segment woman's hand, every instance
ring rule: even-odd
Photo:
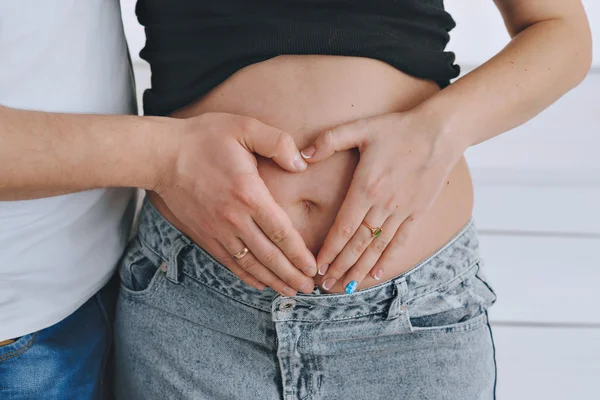
[[[383,273],[380,265],[393,258],[397,248],[401,248],[412,227],[419,222],[419,217],[430,209],[444,184],[447,176],[466,148],[457,143],[450,145],[444,142],[434,118],[428,118],[415,111],[389,114],[364,119],[334,128],[319,136],[314,144],[303,150],[302,155],[310,164],[325,160],[335,152],[358,147],[360,159],[347,195],[317,257],[320,275],[325,275],[322,286],[329,290],[344,276],[342,284],[347,293],[352,293],[369,272],[376,279],[380,279]],[[363,221],[373,229],[363,225]],[[380,226],[381,232],[375,231]]]
[[[255,153],[272,159],[283,168],[291,172],[304,171],[307,166],[290,135],[251,118],[222,113],[209,113],[182,121],[182,128],[175,137],[168,138],[172,143],[165,143],[163,148],[170,148],[165,157],[168,161],[154,190],[159,194],[176,217],[194,232],[196,243],[213,255],[246,283],[261,290],[267,285],[285,296],[295,296],[298,290],[309,293],[314,289],[314,281],[311,277],[316,274],[316,261],[287,215],[274,200],[258,173]],[[250,250],[236,262],[232,256],[245,247]]]

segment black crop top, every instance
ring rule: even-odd
[[[140,23],[144,25],[147,37],[146,44],[139,55],[150,63],[152,74],[151,88],[144,93],[144,106],[146,115],[166,115],[194,101],[244,67],[282,54],[309,54],[354,56],[371,58],[383,61],[412,76],[434,80],[443,88],[459,73],[459,67],[454,64],[454,53],[444,51],[449,39],[448,33],[455,25],[453,19],[444,9],[443,0],[138,0],[136,11]]]

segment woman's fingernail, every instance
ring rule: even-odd
[[[375,278],[373,279],[380,280],[383,274],[383,270],[382,269],[378,269],[380,270],[376,271],[373,277]]]
[[[304,267],[302,270],[307,276],[314,277],[316,272],[316,268],[312,266],[306,266],[308,267]]]
[[[327,272],[329,265],[330,264],[324,264],[320,266],[318,270],[319,275],[325,275],[326,271]]]
[[[357,285],[357,281],[354,281],[354,280],[349,283],[348,284],[345,289],[346,294],[353,294],[356,289]]]
[[[307,164],[302,158],[299,154],[296,154],[294,158],[293,163],[294,165],[297,169],[302,171],[306,169],[308,165]]]
[[[338,279],[333,278],[329,278],[325,280],[322,285],[323,289],[328,290],[332,288],[335,284],[337,280]]]
[[[297,293],[298,292],[290,287],[286,286],[281,290],[281,294],[288,297],[292,297],[296,296]]]
[[[315,146],[313,145],[305,149],[301,152],[302,157],[306,159],[309,159],[315,154],[316,150]]]
[[[314,283],[310,283],[308,282],[306,283],[300,287],[300,290],[304,293],[308,294],[312,292],[314,289]]]

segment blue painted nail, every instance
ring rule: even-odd
[[[357,281],[354,281],[354,280],[349,283],[348,284],[345,289],[346,294],[353,294],[356,289],[357,285]]]

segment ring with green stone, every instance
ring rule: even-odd
[[[370,230],[373,238],[376,238],[380,236],[382,232],[382,229],[379,227],[373,227],[371,226],[363,220],[362,223],[365,226]]]

